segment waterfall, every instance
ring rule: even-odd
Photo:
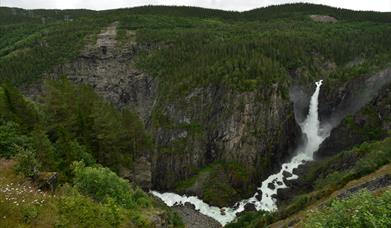
[[[290,180],[298,178],[297,176],[293,174],[293,170],[306,161],[310,161],[313,160],[313,155],[315,151],[317,151],[320,145],[328,135],[328,132],[321,132],[319,119],[318,116],[318,99],[322,80],[316,82],[316,88],[310,100],[309,111],[306,120],[302,123],[300,125],[302,132],[306,139],[305,143],[296,151],[295,155],[289,162],[282,164],[280,172],[269,176],[266,180],[263,181],[257,192],[251,198],[242,200],[231,207],[220,208],[208,205],[199,198],[192,196],[189,197],[185,195],[181,196],[174,193],[160,193],[155,191],[151,191],[152,194],[160,198],[169,206],[179,205],[186,203],[190,203],[203,214],[213,218],[224,225],[234,220],[239,212],[244,211],[245,205],[249,203],[254,204],[257,210],[261,210],[272,211],[277,210],[276,199],[272,197],[277,194],[277,189],[288,188],[284,182],[284,174],[290,176],[285,179]]]
[[[303,124],[301,124],[302,134],[306,135],[307,139],[306,143],[303,149],[303,153],[311,160],[313,159],[313,153],[319,149],[319,145],[322,143],[325,138],[325,137],[321,135],[320,128],[320,124],[318,116],[318,100],[321,84],[322,86],[322,80],[316,82],[316,89],[314,93],[311,98],[309,109],[309,112],[307,117]]]

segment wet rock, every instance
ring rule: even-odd
[[[195,205],[192,204],[188,202],[187,202],[183,205],[186,207],[190,208],[194,210],[196,210]]]
[[[272,182],[268,184],[267,187],[272,190],[276,189],[275,188],[275,186]]]
[[[292,177],[292,174],[287,171],[284,170],[282,173],[283,177],[287,178]]]
[[[261,201],[262,199],[262,191],[261,191],[257,192],[257,193],[255,197],[258,201]]]
[[[225,209],[223,208],[220,209],[220,214],[223,215],[227,214],[225,213]]]
[[[244,207],[244,212],[246,212],[257,211],[255,205],[252,203],[247,203]]]

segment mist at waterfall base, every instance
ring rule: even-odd
[[[277,210],[276,199],[272,196],[277,194],[277,189],[288,188],[284,182],[284,173],[288,172],[292,175],[285,179],[290,180],[298,178],[298,176],[293,174],[293,170],[305,162],[313,160],[313,154],[318,150],[320,145],[329,134],[330,129],[321,129],[318,114],[318,99],[322,80],[316,82],[316,88],[311,98],[307,118],[300,125],[303,135],[306,139],[304,144],[298,148],[294,156],[289,162],[282,164],[280,172],[269,176],[262,184],[258,189],[259,191],[250,198],[239,201],[232,207],[227,207],[221,208],[208,205],[196,196],[183,196],[173,193],[160,193],[152,190],[151,193],[165,202],[169,206],[181,205],[187,203],[194,205],[196,210],[203,214],[213,218],[224,225],[232,221],[237,217],[237,213],[241,212],[245,210],[245,205],[249,203],[254,204],[257,210],[273,211]],[[269,185],[274,185],[274,188],[269,188]]]

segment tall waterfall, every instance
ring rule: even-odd
[[[160,198],[169,206],[173,206],[179,204],[190,203],[203,214],[213,218],[224,225],[234,220],[239,212],[245,211],[244,210],[245,205],[249,203],[254,204],[257,210],[263,210],[272,211],[277,209],[276,205],[276,201],[273,195],[277,194],[277,189],[287,188],[284,182],[284,178],[283,173],[289,173],[289,177],[285,179],[290,180],[298,178],[297,176],[293,174],[293,170],[306,161],[313,160],[313,155],[325,138],[328,137],[328,132],[321,132],[319,119],[318,116],[318,99],[322,80],[316,82],[316,88],[314,93],[311,98],[310,102],[309,111],[306,120],[302,123],[300,125],[302,132],[306,137],[306,142],[296,151],[295,155],[289,162],[282,164],[280,172],[272,175],[262,182],[261,187],[258,188],[262,195],[261,197],[257,191],[251,198],[242,200],[231,207],[220,208],[209,205],[196,197],[192,196],[189,197],[185,195],[181,196],[174,193],[160,193],[155,191],[151,191],[152,194]]]

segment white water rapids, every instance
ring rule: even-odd
[[[229,207],[221,208],[208,205],[200,199],[194,196],[179,195],[174,193],[161,193],[154,191],[150,192],[164,201],[168,206],[172,206],[187,203],[193,204],[198,212],[213,218],[224,225],[234,220],[237,216],[236,214],[243,211],[246,204],[250,203],[254,204],[257,210],[261,210],[272,211],[277,210],[276,200],[271,196],[277,194],[277,189],[287,188],[284,182],[283,172],[287,172],[293,175],[285,179],[290,180],[298,178],[297,176],[293,174],[293,170],[306,161],[310,161],[313,160],[313,155],[325,138],[328,137],[328,132],[321,132],[318,114],[318,99],[322,80],[316,82],[316,89],[310,101],[309,111],[306,120],[302,123],[300,125],[302,132],[307,138],[306,142],[297,150],[296,154],[289,162],[282,164],[280,172],[269,176],[266,180],[263,181],[261,187],[257,188],[263,193],[260,201],[257,191],[251,198],[242,200],[234,205],[234,207]],[[269,188],[269,185],[274,185],[274,188]]]

